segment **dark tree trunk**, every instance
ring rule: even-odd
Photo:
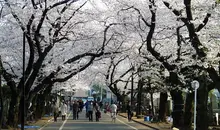
[[[183,126],[183,113],[184,103],[183,99],[182,92],[177,90],[174,90],[170,92],[173,100],[173,110],[172,114],[173,120],[173,127],[175,127],[181,129]]]
[[[19,97],[17,93],[12,92],[11,97],[10,105],[9,108],[7,121],[7,125],[14,127],[17,127],[18,123],[18,117],[19,119],[18,115],[19,103],[18,104],[19,98]]]
[[[35,114],[36,118],[36,119],[40,119],[43,115],[44,114],[45,102],[45,96],[43,94],[39,94],[41,95],[38,95],[37,101]]]
[[[4,109],[3,100],[3,95],[2,88],[1,79],[2,73],[2,69],[1,64],[0,66],[0,106],[1,104],[0,109],[0,130],[1,130],[2,126],[3,120],[4,115],[3,114]],[[1,55],[0,58],[0,64],[2,63],[1,60]]]
[[[38,94],[36,94],[31,101],[32,101],[32,104],[31,109],[33,112],[33,116],[34,120],[38,120],[38,118],[36,116],[37,107],[37,103],[38,99],[37,101],[38,97]]]
[[[197,101],[198,99],[197,105],[198,103],[197,108],[197,116],[196,120],[197,118],[196,125],[197,123],[196,127],[198,127],[195,129],[200,130],[208,130],[208,122],[209,124],[208,117],[208,108],[207,110],[208,105],[207,100],[208,102],[208,94],[207,81],[205,76],[203,76],[199,78],[199,80],[200,86],[198,90]]]
[[[154,109],[153,94],[154,93],[150,92],[150,97],[151,101],[150,99],[151,103],[151,115],[154,117],[155,114]]]
[[[166,120],[166,116],[167,106],[167,100],[168,96],[166,92],[165,93],[161,92],[160,94],[160,98],[159,111],[159,120],[163,122],[167,121]]]
[[[124,92],[122,93],[124,94],[122,94],[120,103],[122,104],[120,104],[121,106],[120,112],[121,111],[122,112],[126,112],[126,103],[125,98],[126,96]]]
[[[125,99],[126,96],[124,92],[123,94],[119,95],[121,94],[116,94],[118,100],[120,104],[120,106],[119,107],[121,108],[119,108],[120,112],[126,112],[126,108]]]
[[[184,127],[186,130],[190,130],[192,126],[192,104],[194,97],[193,98],[194,94],[192,93],[187,93],[186,97],[185,106],[184,121]]]
[[[141,109],[142,101],[141,103],[142,98],[143,84],[143,79],[141,79],[143,78],[139,79],[138,84],[138,88],[137,101],[137,108],[136,115],[141,115]]]
[[[33,109],[35,110],[34,113],[36,120],[39,119],[45,114],[46,110],[45,103],[48,102],[48,99],[50,95],[52,88],[52,84],[51,84],[46,87],[46,88],[42,93],[42,94],[37,95],[37,93],[35,99],[33,100],[37,102],[36,105],[37,106]]]
[[[53,111],[48,111],[51,109],[48,109],[48,103],[50,99],[50,94],[52,89],[52,85],[50,86],[48,86],[44,92],[45,98],[45,105],[46,103],[45,109],[45,113],[43,114],[51,114],[49,113]]]

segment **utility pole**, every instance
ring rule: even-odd
[[[3,100],[3,95],[2,88],[1,79],[2,71],[2,67],[1,54],[0,57],[0,105],[1,103],[0,110],[0,130],[1,130],[1,126],[3,119],[3,113],[4,109]]]
[[[21,116],[21,130],[24,130],[24,123],[25,119],[24,121],[25,117],[25,32],[23,32],[23,80],[22,78],[23,82],[23,86],[21,88],[22,95],[21,96],[21,104],[20,106],[21,110],[20,108]]]
[[[134,79],[133,75],[134,73],[132,71],[131,82],[131,109],[133,109],[133,104],[134,98],[133,93],[134,83]]]

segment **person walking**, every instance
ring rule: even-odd
[[[88,99],[84,105],[86,109],[86,118],[88,118],[88,106],[89,102]]]
[[[82,112],[84,105],[82,100],[79,100],[79,112]]]
[[[102,111],[103,107],[103,104],[101,100],[99,103],[100,110]]]
[[[76,100],[75,100],[73,104],[73,108],[72,106],[73,112],[73,120],[79,119],[78,118],[78,112],[79,106]]]
[[[116,121],[117,109],[117,105],[113,103],[112,103],[110,107],[111,112],[112,122],[115,122]]]
[[[88,106],[87,110],[88,108],[88,113],[89,121],[93,121],[93,103],[94,102],[90,101],[88,102]]]
[[[96,121],[99,121],[99,119],[101,116],[100,107],[98,103],[95,103],[94,107],[95,105],[95,113]]]
[[[54,115],[53,113],[54,117],[54,122],[57,122],[57,118],[59,113],[59,109],[56,103],[54,101],[53,106],[53,111]]]
[[[131,105],[129,101],[128,100],[126,109],[127,111],[127,115],[128,121],[131,121],[132,116]]]
[[[64,101],[61,106],[61,110],[62,120],[63,122],[66,118],[67,112],[67,106]]]

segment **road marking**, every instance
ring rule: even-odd
[[[48,119],[48,122],[52,121],[53,119],[52,117],[49,121]]]
[[[44,124],[46,125],[42,125],[44,126],[37,130],[42,130],[43,128],[47,126],[47,124]],[[48,120],[48,123],[54,119],[52,118]]]
[[[121,120],[117,118],[116,117],[117,120],[123,124],[124,124],[135,130],[139,130],[138,129],[128,124]],[[108,117],[109,116],[111,115],[107,113]]]
[[[64,129],[63,128],[63,127],[67,121],[67,119],[68,119],[71,114],[70,112],[68,116],[68,117],[67,117],[59,129],[60,130]]]

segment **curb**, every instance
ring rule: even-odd
[[[155,130],[161,130],[159,129],[146,124],[132,119],[132,121],[133,121],[142,125],[144,125],[151,128]],[[120,114],[117,114],[122,117],[126,118],[128,117]]]

